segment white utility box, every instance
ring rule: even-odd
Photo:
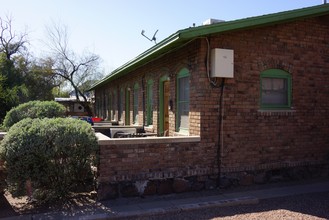
[[[210,76],[212,77],[229,78],[233,78],[234,76],[234,51],[230,49],[224,49],[216,48],[211,50],[211,69]]]

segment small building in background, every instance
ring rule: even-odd
[[[90,116],[84,106],[85,101],[84,101],[82,97],[79,97],[79,99],[76,98],[74,91],[73,91],[69,93],[70,97],[59,97],[55,98],[55,101],[60,103],[64,105],[66,108],[66,112],[67,116],[80,116],[78,117],[85,116]],[[87,103],[91,105],[92,107],[92,97],[91,93],[85,94],[87,97]]]

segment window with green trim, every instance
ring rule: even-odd
[[[96,105],[96,116],[98,117],[100,114],[100,105],[101,107],[100,103],[101,105],[100,100],[101,100],[99,96],[96,96],[96,103],[95,101]]]
[[[125,100],[125,125],[130,125],[130,88],[128,88],[126,89]]]
[[[104,119],[106,118],[106,98],[107,100],[106,96],[105,91],[104,89],[102,96],[102,102],[101,111],[101,115],[100,117]]]
[[[133,102],[133,122],[134,124],[138,124],[138,116],[139,114],[138,109],[138,105],[139,101],[138,103],[139,91],[139,86],[137,82],[134,86]]]
[[[112,95],[110,92],[108,95],[107,102],[106,107],[107,105],[106,118],[108,120],[112,119],[111,118],[111,114],[112,104],[111,106]]]
[[[265,71],[260,74],[261,80],[260,105],[261,109],[289,109],[291,106],[291,75],[287,72],[283,70],[277,69],[270,69]]]
[[[176,127],[176,131],[181,132],[188,132],[189,126],[189,110],[190,96],[190,92],[189,73],[187,69],[182,69],[184,70],[181,70],[177,77],[177,93],[178,91],[177,98],[177,110]]]
[[[120,90],[118,101],[119,99],[118,109],[119,107],[118,112],[118,120],[120,121],[124,120],[121,118],[123,117],[124,101],[124,90],[122,87]]]
[[[116,95],[116,91],[114,91],[111,99],[111,120],[115,120],[116,110],[116,97],[117,99]]]
[[[152,125],[153,123],[153,80],[148,80],[147,85],[147,119],[146,121],[147,125]]]

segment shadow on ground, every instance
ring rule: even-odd
[[[19,214],[15,212],[15,211],[11,206],[4,195],[1,192],[0,197],[0,218],[11,217],[16,216],[20,215]]]

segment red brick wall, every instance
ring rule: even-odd
[[[157,143],[152,144],[108,145],[100,147],[101,154],[100,157],[101,162],[99,168],[100,173],[99,178],[99,182],[109,182],[132,181],[150,179],[160,179],[181,177],[203,175],[209,175],[214,173],[214,162],[212,156],[211,156],[205,152],[200,152],[199,143],[165,143],[161,144]]]
[[[223,149],[223,167],[229,168],[238,167],[242,169],[245,167],[276,163],[294,163],[298,161],[311,162],[325,161],[329,152],[329,118],[328,114],[329,108],[329,55],[329,28],[328,17],[323,18],[317,18],[247,31],[243,31],[220,36],[211,40],[211,47],[233,48],[235,53],[234,78],[226,80],[224,92]],[[260,87],[260,72],[271,68],[277,68],[285,70],[292,75],[292,111],[261,112],[259,107]]]
[[[225,79],[225,84],[223,96],[223,121],[220,138],[221,170],[225,175],[234,172],[277,169],[290,167],[328,163],[329,143],[329,16],[317,18],[313,18],[249,30],[243,30],[208,37],[211,48],[225,48],[234,50],[234,79]],[[176,74],[184,67],[189,69],[191,75],[190,80],[190,135],[201,135],[201,142],[190,147],[185,145],[169,146],[165,145],[149,146],[123,146],[127,152],[116,156],[117,146],[111,146],[108,154],[102,157],[114,157],[105,164],[101,164],[102,170],[110,166],[119,173],[119,167],[125,167],[127,175],[139,175],[147,172],[147,168],[154,167],[165,172],[177,172],[185,169],[190,165],[195,167],[199,166],[216,172],[219,128],[219,106],[220,88],[211,87],[206,72],[207,43],[205,38],[199,38],[186,45],[178,50],[173,51],[146,65],[133,71],[129,75],[109,83],[107,87],[112,90],[122,86],[133,88],[134,83],[138,82],[142,90],[142,75],[145,80],[145,86],[148,79],[154,79],[154,116],[158,116],[159,96],[159,79],[166,74],[170,77],[171,97],[174,101],[174,109],[176,109]],[[260,93],[260,72],[273,68],[283,69],[292,75],[292,109],[288,111],[261,111],[259,103]],[[173,111],[170,116],[170,135],[174,135],[175,116]],[[158,131],[158,118],[154,117],[154,130]],[[142,91],[140,91],[140,113],[142,113]],[[102,90],[97,88],[96,95]],[[219,85],[222,79],[218,79]]]

